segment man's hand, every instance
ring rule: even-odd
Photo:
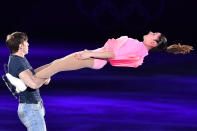
[[[48,85],[50,83],[51,79],[52,78],[48,78],[45,82],[44,85]]]

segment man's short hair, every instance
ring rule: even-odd
[[[23,43],[24,41],[28,40],[27,34],[23,32],[14,32],[14,33],[7,35],[6,42],[6,44],[9,49],[11,53],[12,54],[17,52],[19,48],[19,45]]]

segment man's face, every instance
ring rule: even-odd
[[[22,46],[22,50],[25,55],[28,54],[29,47],[28,49],[29,45],[29,44],[27,40],[23,42]]]
[[[155,47],[157,46],[157,42],[156,42],[159,38],[161,35],[162,34],[158,32],[154,33],[150,31],[147,35],[143,35],[145,36],[143,37],[146,44],[150,46]]]

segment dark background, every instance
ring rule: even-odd
[[[164,52],[149,52],[149,56],[145,57],[144,64],[138,68],[124,68],[112,67],[109,64],[100,70],[84,69],[76,71],[61,72],[53,76],[50,84],[41,88],[41,95],[45,103],[45,107],[48,111],[46,115],[47,126],[48,130],[66,130],[87,131],[91,130],[106,131],[110,130],[121,131],[189,131],[197,131],[197,103],[196,105],[197,97],[197,76],[196,63],[197,54],[195,50],[186,55],[175,55]],[[191,45],[196,49],[196,32],[197,25],[196,14],[196,1],[192,0],[88,0],[58,0],[54,1],[50,0],[34,0],[30,1],[24,0],[1,0],[0,5],[0,75],[4,74],[3,68],[3,64],[8,62],[9,52],[5,45],[6,36],[11,33],[17,31],[26,32],[29,38],[30,50],[27,57],[32,66],[35,68],[71,53],[85,49],[94,49],[103,46],[107,39],[112,38],[116,38],[125,35],[142,41],[143,36],[150,31],[162,32],[168,39],[169,44],[179,43]],[[17,109],[18,103],[11,95],[2,81],[0,79],[0,130],[26,130],[20,122],[16,113]]]
[[[40,1],[36,0],[32,1],[27,1],[23,0],[17,1],[12,1],[8,0],[6,1],[1,1],[0,15],[1,15],[0,27],[1,31],[1,41],[4,41],[7,34],[16,31],[21,31],[25,32],[29,35],[30,39],[47,40],[58,40],[83,42],[81,41],[103,43],[107,39],[113,37],[118,37],[122,35],[127,35],[136,38],[141,39],[143,35],[150,31],[157,31],[161,32],[167,36],[170,43],[182,42],[186,44],[195,44],[196,40],[195,38],[196,30],[196,5],[195,1],[175,0],[151,0],[147,1],[143,0],[96,0],[92,1],[86,0],[78,0],[66,1],[62,0],[52,1],[44,0]]]

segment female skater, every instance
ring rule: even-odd
[[[143,36],[143,42],[139,42],[139,41],[135,39],[129,38],[127,36],[123,36],[117,39],[109,39],[102,48],[90,51],[86,50],[80,52],[76,52],[62,58],[56,60],[49,64],[48,64],[47,68],[44,69],[36,73],[36,77],[41,78],[49,78],[53,75],[57,73],[62,71],[75,70],[83,68],[101,69],[101,68],[109,62],[113,66],[128,67],[132,67],[136,68],[142,64],[144,59],[144,57],[148,55],[148,51],[153,50],[165,50],[172,53],[177,54],[181,53],[182,54],[189,53],[193,48],[192,46],[176,44],[167,47],[167,41],[166,37],[162,34],[158,32],[157,33],[149,32],[148,34]]]

